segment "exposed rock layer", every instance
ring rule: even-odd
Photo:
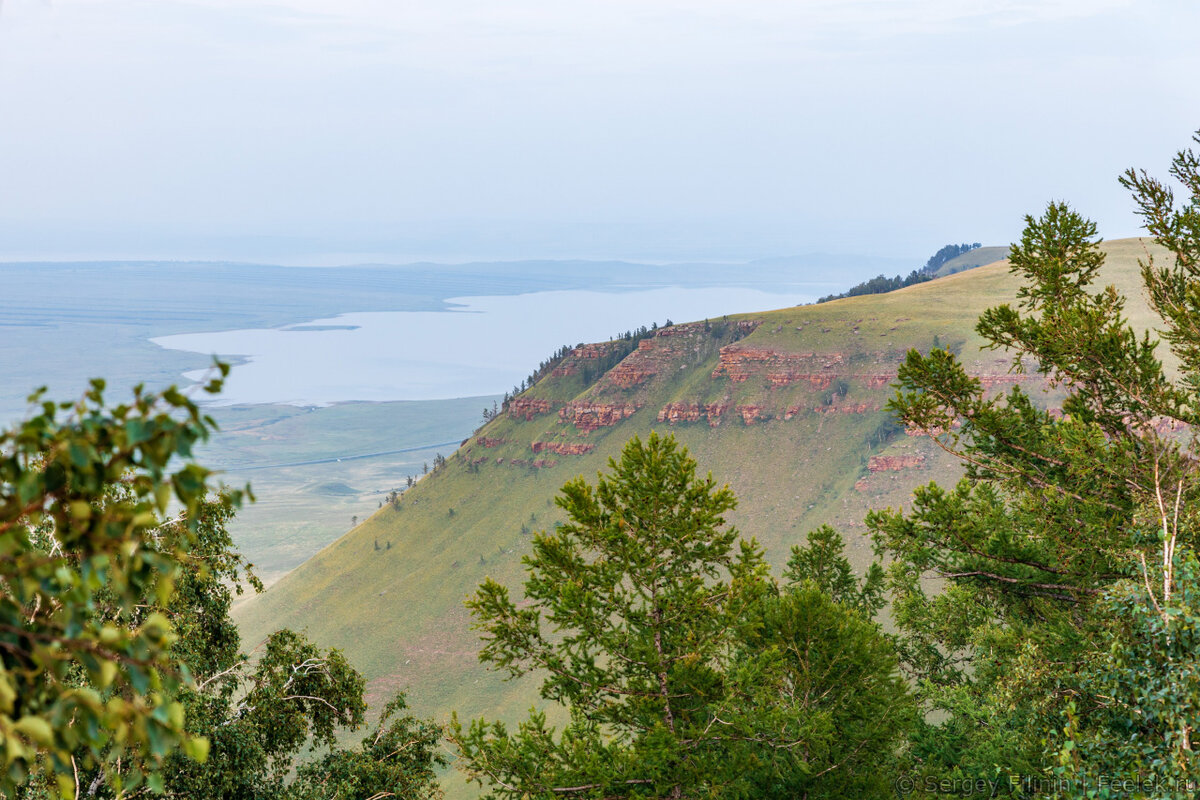
[[[573,401],[559,410],[560,420],[573,425],[579,430],[586,432],[593,431],[601,427],[609,427],[633,415],[637,410],[637,405],[630,403],[612,403],[581,401]]]
[[[871,456],[868,461],[868,471],[872,473],[887,471],[899,471],[921,466],[925,460],[925,455],[916,454],[914,455],[888,456]]]
[[[554,453],[560,455],[582,455],[590,452],[595,448],[595,444],[591,443],[581,442],[576,443],[552,441],[536,441],[531,443],[531,448],[534,453],[545,452]]]

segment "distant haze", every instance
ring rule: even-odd
[[[1066,199],[1099,222],[1109,239],[1138,233],[1131,204],[1115,178],[1128,165],[1159,172],[1200,122],[1200,3],[1145,0],[892,0],[886,3],[849,0],[437,0],[4,0],[0,19],[0,260],[81,258],[237,259],[297,263],[515,258],[740,259],[819,252],[924,258],[950,240],[1005,244],[1049,199]]]

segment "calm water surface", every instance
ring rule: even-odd
[[[744,288],[666,288],[624,292],[562,291],[506,296],[463,297],[451,299],[452,309],[444,312],[373,312],[351,313],[282,328],[173,335],[150,340],[165,348],[246,358],[247,362],[232,370],[221,403],[283,403],[317,405],[351,401],[424,400],[503,393],[530,373],[560,345],[604,340],[640,325],[717,318],[724,314],[770,310],[812,301],[811,295],[771,293]],[[184,373],[189,379],[200,379],[201,373]]]

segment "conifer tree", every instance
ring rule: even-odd
[[[500,722],[453,723],[451,735],[468,776],[489,789],[492,797],[708,797],[783,796],[837,797],[852,766],[890,757],[895,736],[905,733],[907,696],[890,643],[861,613],[838,605],[814,585],[781,597],[754,542],[743,542],[724,517],[736,505],[732,491],[696,474],[696,464],[673,439],[652,434],[645,442],[634,438],[593,487],[580,478],[568,483],[557,500],[569,522],[535,537],[522,604],[512,598],[507,588],[489,579],[469,601],[485,643],[480,658],[515,678],[536,671],[544,675],[541,698],[565,706],[569,721],[560,734],[549,726],[544,712],[536,711],[512,733]],[[870,729],[885,733],[860,739],[850,719],[868,720]],[[830,661],[808,658],[813,647],[832,657]],[[849,687],[853,701],[838,693],[834,685]],[[861,784],[862,797],[880,796]]]
[[[1060,413],[1041,407],[1022,388],[991,398],[951,352],[935,349],[927,355],[910,352],[899,374],[901,391],[891,405],[909,427],[925,431],[966,464],[966,477],[952,490],[932,484],[917,491],[910,510],[877,512],[867,518],[880,546],[896,560],[889,576],[904,659],[928,706],[941,716],[913,741],[912,768],[941,777],[1027,780],[1059,778],[1058,795],[1102,796],[1104,779],[1156,780],[1156,796],[1183,796],[1200,771],[1191,743],[1200,713],[1199,661],[1190,646],[1197,596],[1195,559],[1200,473],[1194,433],[1200,413],[1200,171],[1195,153],[1178,154],[1171,171],[1191,195],[1181,209],[1163,183],[1131,170],[1122,181],[1133,193],[1149,231],[1170,255],[1166,265],[1150,257],[1142,265],[1143,282],[1177,366],[1165,368],[1155,338],[1135,332],[1124,315],[1125,300],[1114,287],[1098,287],[1103,261],[1095,225],[1064,204],[1053,202],[1010,249],[1011,270],[1023,280],[1016,303],[987,310],[976,327],[991,347],[1013,353],[1017,371],[1040,371],[1063,396]],[[943,591],[931,594],[923,577],[944,581]]]

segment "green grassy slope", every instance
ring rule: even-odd
[[[993,263],[1007,258],[1009,248],[1004,246],[988,246],[975,249],[949,260],[936,271],[936,277],[942,277],[969,269]]]
[[[486,575],[515,587],[523,577],[519,558],[528,550],[531,532],[562,519],[551,498],[565,481],[579,474],[592,478],[631,436],[655,429],[673,432],[720,481],[730,483],[741,502],[732,519],[746,536],[758,537],[778,572],[790,547],[823,521],[835,524],[846,535],[851,556],[860,567],[871,558],[861,521],[868,508],[906,504],[913,486],[932,480],[953,480],[958,470],[932,443],[897,429],[884,410],[899,363],[908,348],[928,349],[935,343],[959,349],[968,367],[1000,392],[1013,384],[1003,355],[980,351],[973,324],[984,307],[1012,299],[1017,282],[1004,261],[891,293],[665,328],[597,379],[611,343],[581,348],[455,453],[444,467],[404,495],[398,508],[386,507],[237,611],[248,645],[278,627],[301,628],[322,645],[341,647],[369,679],[372,699],[406,686],[415,709],[423,713],[515,717],[536,701],[534,681],[504,683],[476,663],[478,643],[462,601]],[[1106,244],[1111,259],[1105,277],[1132,295],[1130,314],[1143,326],[1150,319],[1140,296],[1135,260],[1146,248],[1140,239]]]
[[[491,396],[437,401],[403,401],[380,403],[345,403],[318,408],[277,405],[225,406],[210,409],[221,429],[199,453],[201,463],[221,472],[220,478],[233,486],[250,481],[259,501],[243,508],[229,528],[240,551],[255,564],[259,576],[269,584],[302,563],[351,527],[352,518],[365,519],[376,510],[389,492],[403,486],[406,475],[420,476],[424,463],[432,464],[438,452],[449,455],[478,422],[482,410],[501,398]]]

